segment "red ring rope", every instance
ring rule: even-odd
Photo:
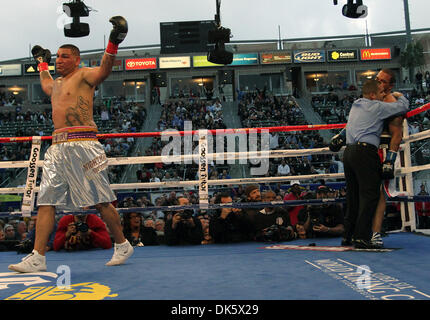
[[[208,130],[209,133],[213,135],[222,134],[247,134],[251,131],[252,132],[260,133],[264,131],[273,132],[305,131],[320,130],[341,129],[345,127],[346,123],[341,124],[308,125],[288,126],[269,127],[257,128],[249,128],[227,129]],[[98,134],[96,135],[100,139],[106,139],[121,138],[134,137],[138,138],[145,137],[159,137],[163,135],[171,136],[174,135],[193,135],[199,132],[197,130],[193,130],[191,131],[176,131],[154,132],[128,133]],[[0,137],[0,143],[27,142],[31,142],[33,137]],[[430,103],[428,103],[411,111],[406,114],[406,118],[409,118],[426,111],[430,109]],[[42,136],[41,141],[52,140],[52,136]]]

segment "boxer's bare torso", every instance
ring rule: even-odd
[[[113,65],[114,57],[106,54],[103,57],[100,67],[88,68],[79,68],[80,58],[78,55],[74,54],[72,50],[67,48],[60,48],[57,53],[56,64],[57,72],[61,76],[54,80],[47,71],[39,73],[43,90],[47,95],[51,97],[52,109],[52,118],[55,130],[68,127],[83,126],[89,126],[98,129],[93,119],[93,99],[96,86],[106,79],[110,73]]]
[[[79,69],[64,77],[56,78],[53,84],[51,97],[52,107],[52,119],[56,130],[66,127],[79,126],[89,126],[98,129],[93,119],[93,99],[95,87],[89,85],[83,78],[83,69]]]

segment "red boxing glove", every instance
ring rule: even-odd
[[[42,62],[38,64],[38,68],[39,72],[48,71],[49,73],[49,66],[47,62]]]
[[[118,45],[113,43],[110,41],[109,41],[106,49],[106,53],[112,55],[116,55],[118,50]]]

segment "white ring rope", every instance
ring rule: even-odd
[[[278,150],[239,152],[229,152],[205,154],[205,161],[230,161],[234,163],[237,160],[257,160],[277,158],[300,157],[319,154],[334,154],[342,152],[343,148],[337,152],[331,152],[327,146],[323,148]],[[234,185],[260,183],[275,183],[296,180],[302,181],[306,180],[323,179],[341,179],[345,177],[343,173],[335,174],[318,174],[291,176],[284,176],[253,178],[228,179],[218,180],[205,180],[206,186]],[[181,164],[196,163],[200,165],[201,158],[201,154],[195,153],[196,154],[151,156],[108,158],[108,166],[142,164],[166,163]],[[201,176],[199,180],[191,181],[178,181],[139,183],[111,184],[111,189],[116,190],[150,189],[169,188],[182,188],[198,186],[203,181]],[[422,140],[430,137],[430,130],[426,130],[415,134],[410,135],[406,133],[403,139],[401,149],[408,150],[407,154],[410,159],[410,143]],[[23,168],[32,166],[43,167],[44,160],[33,160],[33,164],[29,161],[0,161],[0,168],[8,169],[13,168]],[[395,176],[405,176],[410,179],[412,173],[430,169],[430,164],[412,167],[409,160],[404,167],[395,170]],[[0,188],[0,194],[21,194],[26,192],[26,187],[15,187],[11,188]],[[406,222],[407,225],[412,226],[412,230],[415,230],[415,220],[413,217],[413,221]],[[35,186],[32,191],[37,193],[40,189],[39,186]],[[404,123],[404,130],[408,129],[407,124],[407,120]],[[406,194],[412,195],[413,190],[409,190]],[[41,137],[33,137],[33,139],[37,139]]]

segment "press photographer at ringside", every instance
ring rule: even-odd
[[[194,214],[193,210],[188,209],[184,210],[178,210],[173,214],[171,219],[167,219],[164,232],[165,236],[165,240],[167,245],[194,245],[201,244],[202,240],[204,239],[202,226],[200,220],[192,215]],[[173,205],[186,206],[190,204],[188,199],[184,197],[178,197]]]
[[[254,240],[254,230],[252,222],[246,214],[242,210],[237,208],[226,207],[224,208],[218,209],[209,223],[209,231],[215,243],[234,243]],[[215,199],[215,204],[228,204],[233,202],[230,193],[226,192],[220,192]]]
[[[297,235],[290,223],[289,214],[287,210],[279,206],[274,207],[267,207],[260,210],[252,217],[253,226],[255,231],[255,237],[256,241],[274,242],[289,241],[295,239]],[[262,193],[262,202],[272,202],[276,200],[276,196],[275,192],[269,190]]]
[[[341,237],[344,231],[344,217],[342,207],[337,204],[333,203],[332,204],[308,205],[299,212],[298,219],[298,223],[296,226],[298,237],[302,239],[324,237]],[[327,199],[331,189],[323,185],[318,187],[316,194],[316,199]]]
[[[56,231],[53,245],[53,249],[56,251],[63,249],[68,251],[83,250],[97,248],[110,249],[112,246],[112,242],[104,221],[95,214],[90,214],[84,215],[67,215],[61,218],[58,224],[58,227]]]

